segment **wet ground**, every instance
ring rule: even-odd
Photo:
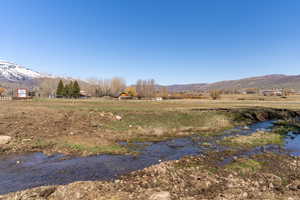
[[[50,156],[40,153],[35,153],[23,155],[4,156],[0,158],[0,194],[17,191],[38,186],[44,185],[67,184],[75,181],[96,180],[107,180],[112,179],[124,174],[134,171],[168,160],[176,160],[189,155],[197,155],[205,152],[209,150],[214,150],[221,151],[227,148],[219,145],[215,142],[227,136],[242,135],[250,134],[258,130],[267,130],[273,127],[273,121],[266,121],[254,124],[248,127],[238,127],[227,131],[219,136],[211,137],[203,137],[199,135],[195,135],[191,137],[175,139],[162,142],[150,143],[137,143],[130,146],[131,150],[139,152],[140,156],[116,155],[106,155],[83,157],[69,157],[59,154]],[[284,148],[289,151],[291,155],[300,156],[300,136],[293,133],[289,133],[286,139]],[[278,150],[278,147],[271,145],[268,146],[255,148],[248,153],[249,155],[258,153],[267,150]],[[232,158],[226,158],[223,163],[230,162]],[[127,145],[125,142],[123,145]]]

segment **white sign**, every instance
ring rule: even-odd
[[[18,97],[25,98],[27,97],[27,93],[26,89],[18,89],[17,91]]]

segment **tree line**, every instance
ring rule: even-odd
[[[66,84],[64,84],[62,80],[60,80],[57,87],[56,93],[56,97],[74,98],[79,98],[80,96],[80,87],[77,81],[75,79],[74,83],[72,80],[70,83]]]
[[[88,89],[89,90],[88,92],[93,96],[98,97],[109,96],[114,97],[118,97],[126,88],[126,83],[124,79],[119,77],[115,77],[111,79],[104,79],[92,78],[88,79],[88,82],[90,85]]]
[[[125,80],[123,78],[115,77],[116,78],[108,79],[103,79],[91,78],[87,81],[91,84],[91,90],[89,91],[92,95],[93,96],[98,97],[109,96],[113,97],[117,97],[122,94],[125,94],[132,97],[143,98],[152,98],[156,96],[157,92],[156,84],[154,79],[144,80],[138,80],[135,85],[134,85],[127,87]]]

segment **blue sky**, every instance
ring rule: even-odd
[[[52,74],[84,78],[92,77],[109,78],[116,76],[124,77],[130,85],[140,78],[154,78],[159,84],[193,83],[212,82],[268,74],[300,74],[300,0],[294,0],[123,0],[0,0],[1,9],[0,16],[0,58],[30,67],[35,70]]]

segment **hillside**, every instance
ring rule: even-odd
[[[300,75],[294,75],[290,76],[286,75],[267,75],[265,76],[261,76],[235,80],[222,81],[209,84],[202,84],[204,83],[196,84],[192,84],[172,85],[168,86],[169,90],[174,92],[191,91],[206,91],[214,89],[223,89],[227,90],[232,89],[258,88],[260,89],[283,88],[288,88],[293,89],[300,90]]]
[[[200,84],[183,84],[181,85],[179,84],[167,86],[170,93],[171,92],[176,92],[181,91],[179,92],[190,91],[202,91],[203,89],[207,84],[202,83],[204,84],[198,83]]]

